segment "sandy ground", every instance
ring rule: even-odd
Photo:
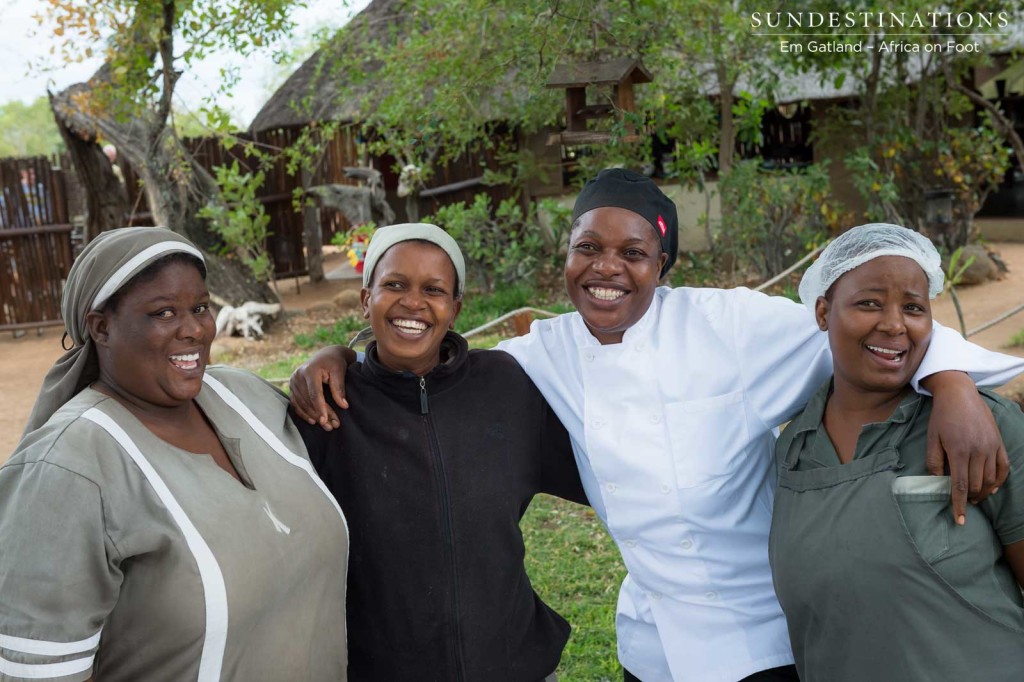
[[[40,336],[32,329],[19,339],[9,332],[0,333],[0,463],[6,458],[16,445],[44,376],[50,367],[63,353],[60,345],[63,329],[55,327],[41,330]],[[231,343],[270,359],[275,353],[295,352],[290,342],[297,326],[323,324],[337,314],[330,301],[342,290],[359,288],[359,281],[338,256],[331,256],[326,269],[334,278],[312,286],[305,278],[282,281],[279,286],[285,310],[289,312],[287,323],[276,325],[269,340],[248,345],[239,338]],[[1010,269],[1009,275],[1000,281],[962,289],[960,295],[967,328],[971,329],[1024,302],[1024,244],[998,244],[993,247],[1000,253]],[[1006,349],[1006,345],[1011,336],[1024,328],[1023,312],[976,336],[972,340],[986,347],[1024,357],[1024,348]],[[957,327],[955,310],[948,296],[942,296],[933,306],[934,317],[947,326]],[[1002,391],[1024,393],[1024,375]]]

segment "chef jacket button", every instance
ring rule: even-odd
[[[593,419],[591,423],[593,428],[596,429],[600,429],[604,424],[603,420],[597,419]]]
[[[661,419],[661,418],[660,414],[652,414],[649,418],[652,423],[660,423]]]
[[[626,539],[624,543],[627,547],[632,548],[636,547],[637,544],[636,540],[632,539]]]
[[[679,544],[680,547],[685,550],[690,550],[693,546],[693,542],[688,539],[683,539]]]
[[[643,342],[639,342],[635,344],[635,350],[639,352],[641,352],[645,349],[645,345]]]
[[[616,484],[612,483],[607,483],[606,485],[606,489],[609,493],[613,493],[615,492],[617,488]]]
[[[654,600],[661,600],[663,595],[657,592],[653,592],[648,595]]]
[[[585,354],[584,352],[584,357],[585,361],[590,362],[594,362],[592,361],[596,358],[593,352],[586,352]]]
[[[707,600],[711,601],[717,599],[717,592],[713,591],[708,591],[705,596]]]
[[[667,494],[671,491],[671,487],[670,486],[666,484],[662,484],[660,489],[661,489],[662,494]]]

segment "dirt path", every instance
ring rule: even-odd
[[[53,363],[63,352],[60,345],[63,329],[46,328],[39,337],[33,329],[17,340],[10,332],[0,333],[0,462],[4,461],[16,445],[44,376]],[[247,346],[255,353],[271,361],[271,355],[296,352],[291,340],[297,326],[325,324],[338,313],[329,302],[342,290],[359,288],[358,280],[348,278],[311,285],[303,281],[287,280],[279,284],[285,309],[292,313],[286,324],[276,324],[268,340]],[[959,292],[969,330],[1024,302],[1024,244],[1000,244],[995,247],[1001,254],[1011,271],[1008,277],[1001,281],[963,289]],[[971,339],[985,347],[1024,357],[1024,348],[1008,349],[1004,347],[1012,335],[1024,328],[1024,311]],[[952,302],[944,295],[933,306],[935,318],[947,326],[958,327]],[[1024,392],[1024,377],[1020,377],[1003,391]]]
[[[41,336],[37,336],[35,330],[30,330],[20,338],[15,339],[11,332],[0,333],[0,462],[5,461],[17,443],[45,375],[52,365],[64,352],[60,346],[64,328],[58,327],[44,328]]]

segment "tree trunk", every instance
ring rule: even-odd
[[[999,108],[987,100],[978,93],[955,81],[948,66],[944,64],[947,82],[951,88],[967,97],[972,103],[988,112],[997,131],[1010,143],[1021,169],[1024,169],[1024,142],[1016,132],[1013,122],[1007,118]]]
[[[304,239],[306,251],[306,264],[309,278],[311,282],[324,281],[323,256],[323,239],[319,209],[315,206],[307,205],[307,199],[304,198],[302,211],[304,232]],[[311,172],[303,169],[301,175],[303,189],[308,191],[313,181]]]
[[[50,98],[55,116],[70,136],[93,140],[100,134],[114,145],[143,181],[155,223],[166,227],[188,238],[204,251],[208,272],[207,285],[220,303],[238,305],[246,301],[268,302],[278,300],[268,285],[257,282],[243,261],[235,254],[220,255],[221,241],[197,215],[199,209],[211,202],[221,201],[219,189],[210,174],[194,163],[178,139],[165,127],[154,137],[157,115],[123,119],[107,112],[100,106],[90,105],[90,97],[98,84],[109,80],[109,65],[104,65],[88,82],[73,85]],[[84,170],[76,168],[82,177]]]
[[[718,160],[719,168],[719,177],[723,177],[730,172],[735,153],[735,143],[736,133],[732,110],[734,101],[732,90],[733,83],[725,81],[725,67],[718,69],[719,76],[720,128],[719,156]]]
[[[128,207],[128,199],[124,185],[114,173],[111,164],[96,141],[95,136],[83,137],[73,132],[64,121],[54,104],[54,95],[50,93],[51,108],[59,130],[71,157],[75,172],[85,191],[87,212],[84,237],[86,244],[104,231],[125,226]]]

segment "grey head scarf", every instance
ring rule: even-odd
[[[42,426],[58,409],[100,376],[97,354],[86,325],[86,314],[101,308],[113,294],[153,262],[172,253],[183,252],[204,260],[201,252],[183,236],[163,227],[130,227],[104,232],[90,242],[74,262],[63,290],[61,312],[67,334],[74,346],[59,359],[47,373],[24,432],[26,434]]]

